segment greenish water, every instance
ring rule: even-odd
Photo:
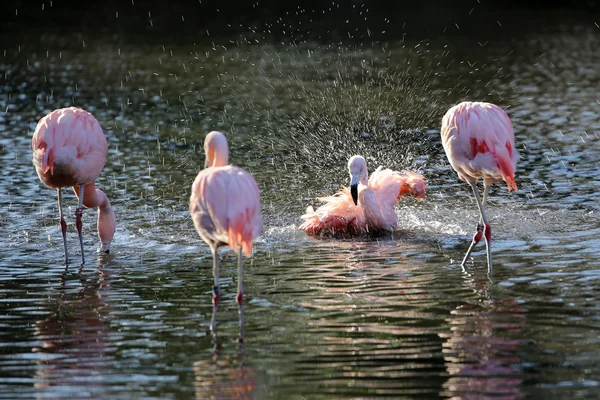
[[[0,160],[4,172],[0,178],[0,236],[3,247],[0,260],[0,398],[421,398],[444,397],[469,398],[594,398],[600,394],[598,280],[600,276],[597,161],[600,157],[598,103],[599,30],[593,23],[570,26],[555,25],[480,41],[478,36],[446,34],[428,40],[416,34],[384,39],[347,40],[336,36],[269,36],[266,30],[162,40],[149,30],[147,42],[115,36],[67,32],[47,34],[34,29],[19,36],[4,34],[0,61]],[[97,243],[93,211],[84,213],[84,243],[89,261],[83,268],[63,266],[55,193],[41,185],[31,164],[30,140],[37,120],[52,109],[72,105],[84,107],[98,118],[110,143],[109,159],[98,184],[106,190],[119,218],[111,255],[93,256]],[[217,320],[217,339],[210,336],[212,265],[209,249],[197,236],[187,210],[191,183],[203,163],[202,144],[205,133],[215,129],[228,133],[232,162],[253,172],[261,190],[265,227],[245,270],[245,341],[239,344],[234,253],[222,250],[222,303]],[[501,184],[491,191],[490,217],[495,229],[493,282],[488,279],[482,246],[464,270],[459,265],[479,215],[466,185],[450,170],[438,139],[441,117],[449,106],[464,99],[492,101],[506,108],[513,122],[521,159],[517,168],[519,192],[509,195]],[[426,201],[404,200],[397,210],[400,230],[390,237],[337,240],[309,238],[297,230],[302,212],[318,197],[347,184],[346,160],[356,152],[365,156],[372,170],[379,165],[420,171],[430,183]],[[69,246],[72,255],[79,255],[73,217],[76,201],[68,193]]]

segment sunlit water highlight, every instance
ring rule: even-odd
[[[60,37],[49,37],[35,43],[9,45],[0,66],[4,74],[0,104],[0,158],[5,173],[0,178],[2,256],[0,262],[1,398],[283,398],[456,397],[461,398],[547,396],[590,399],[600,394],[598,281],[600,277],[597,161],[600,157],[598,107],[598,30],[593,26],[492,43],[465,55],[443,42],[388,42],[376,46],[336,47],[308,41],[296,44],[232,39],[225,47],[209,42],[186,46],[121,46],[99,42],[80,48],[65,46]],[[85,244],[90,262],[83,268],[62,266],[62,244],[58,229],[54,191],[41,187],[31,164],[30,138],[37,120],[49,110],[72,104],[85,107],[99,119],[111,144],[109,160],[99,184],[107,190],[117,211],[119,223],[111,255],[91,257],[97,242],[93,212],[84,215]],[[240,345],[235,289],[235,255],[222,250],[222,305],[218,317],[218,339],[210,336],[211,254],[197,235],[187,211],[190,185],[204,159],[200,148],[206,131],[219,128],[229,133],[233,162],[252,171],[261,187],[266,225],[246,269],[245,341]],[[442,155],[437,137],[439,122],[447,106],[465,98],[494,101],[507,108],[514,124],[521,157],[518,167],[519,192],[509,195],[500,183],[492,189],[490,207],[496,268],[490,281],[481,247],[464,270],[459,265],[479,215],[465,184],[459,182]],[[337,240],[309,238],[297,230],[301,213],[320,195],[331,193],[347,182],[345,160],[360,151],[373,169],[378,165],[419,170],[431,183],[426,201],[404,200],[398,209],[399,231],[389,237]],[[70,256],[77,256],[76,235],[70,218]],[[68,216],[74,214],[74,196],[69,195]]]

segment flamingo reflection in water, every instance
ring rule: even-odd
[[[82,276],[78,279],[68,281],[64,273],[59,299],[51,299],[48,305],[51,315],[35,323],[35,335],[41,345],[31,350],[39,356],[35,378],[35,384],[40,398],[79,398],[82,390],[99,398],[108,397],[106,394],[107,388],[103,379],[109,375],[114,365],[114,359],[109,341],[110,328],[108,292],[110,288],[110,271],[101,267],[98,272],[94,271],[99,277],[88,278]],[[70,288],[74,284],[82,286],[77,290]]]
[[[249,367],[245,364],[245,344],[240,340],[236,353],[229,353],[224,350],[219,343],[216,333],[213,334],[214,348],[211,358],[194,362],[193,366],[195,395],[196,399],[253,399],[257,398],[260,388],[259,381],[259,375],[256,370]]]
[[[513,400],[524,397],[519,388],[523,380],[523,372],[519,366],[521,359],[519,355],[524,349],[521,329],[525,324],[526,310],[511,300],[506,300],[505,304],[500,304],[491,297],[489,283],[485,281],[476,281],[468,278],[467,283],[482,299],[478,302],[461,304],[450,312],[450,316],[446,320],[449,326],[449,331],[438,335],[444,339],[443,351],[446,368],[449,377],[443,385],[442,397],[473,399],[489,398]]]

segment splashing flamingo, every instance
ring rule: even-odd
[[[80,108],[70,107],[52,111],[38,122],[32,139],[33,163],[40,180],[48,187],[57,190],[60,224],[64,243],[65,263],[69,263],[66,237],[67,225],[63,215],[61,189],[67,187],[72,187],[79,200],[75,215],[81,250],[81,263],[85,263],[82,232],[82,220],[83,208],[98,208],[97,227],[101,248],[107,254],[110,250],[110,245],[114,235],[116,223],[116,217],[109,200],[103,191],[95,188],[95,181],[100,175],[105,164],[108,151],[108,143],[98,122],[92,114]]]
[[[298,228],[310,235],[332,235],[339,234],[358,235],[366,233],[373,233],[394,231],[397,227],[397,217],[393,208],[399,201],[402,196],[409,194],[418,199],[423,199],[426,192],[426,183],[422,175],[411,172],[402,173],[380,167],[373,172],[369,179],[366,161],[362,156],[356,155],[349,159],[348,165],[351,181],[350,188],[343,187],[336,195],[318,198],[324,204],[315,210],[310,209],[301,217],[305,220]]]
[[[485,238],[488,266],[490,273],[492,269],[491,244],[491,228],[486,215],[485,210],[489,187],[492,183],[504,180],[509,190],[518,190],[514,175],[519,154],[514,145],[514,138],[513,127],[510,119],[504,110],[494,104],[482,102],[463,102],[447,110],[442,120],[441,135],[442,141],[448,160],[460,179],[466,182],[471,186],[477,202],[480,214],[480,219],[470,246],[461,264],[464,266],[474,247],[483,237]],[[478,179],[483,179],[483,200],[480,199],[477,183]]]
[[[190,212],[197,231],[201,238],[210,246],[213,257],[213,313],[211,323],[211,330],[215,332],[216,315],[220,299],[219,279],[219,268],[217,251],[219,247],[228,246],[238,253],[238,289],[236,298],[240,313],[240,324],[243,325],[243,312],[242,307],[243,299],[242,284],[243,252],[247,257],[251,256],[254,239],[259,236],[262,225],[261,206],[258,187],[252,175],[243,169],[235,166],[228,165],[228,146],[226,136],[220,132],[212,131],[205,137],[204,148],[206,154],[205,169],[199,172],[192,186],[192,191],[190,201]]]

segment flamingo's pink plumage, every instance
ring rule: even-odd
[[[103,191],[95,188],[95,181],[100,175],[105,164],[108,151],[108,144],[99,123],[92,114],[82,109],[73,107],[54,110],[49,113],[38,122],[32,138],[33,163],[40,180],[47,186],[57,190],[59,199],[59,210],[65,250],[65,258],[68,263],[66,240],[66,223],[62,215],[61,192],[62,188],[71,186],[79,199],[79,206],[76,212],[76,225],[79,232],[82,254],[82,264],[84,259],[81,231],[82,227],[81,216],[83,207],[90,208],[98,208],[98,231],[102,249],[108,253],[115,230],[116,222],[115,214],[107,197]]]
[[[469,183],[475,182],[479,179],[485,179],[489,184],[503,180],[505,181],[509,190],[517,190],[514,174],[519,155],[514,146],[514,136],[512,123],[506,112],[494,104],[481,102],[463,102],[449,109],[443,118],[441,131],[442,143],[450,163],[461,179]]]
[[[474,245],[478,243],[483,235],[485,238],[489,270],[492,268],[491,253],[491,228],[487,220],[485,210],[488,188],[492,183],[505,180],[508,190],[518,190],[514,175],[519,154],[515,148],[512,122],[505,111],[494,104],[482,102],[463,102],[447,110],[442,120],[441,135],[442,143],[449,161],[461,180],[466,181],[471,186],[477,201],[480,213],[480,221],[472,242],[462,263],[464,265],[470,254]],[[483,179],[484,185],[483,200],[480,200],[477,185],[478,179]]]
[[[214,131],[209,133],[205,139],[204,148],[206,155],[205,169],[199,172],[192,186],[192,191],[190,199],[190,213],[197,231],[203,240],[210,246],[213,257],[213,316],[211,322],[211,329],[215,330],[216,316],[220,298],[219,281],[219,268],[217,251],[220,246],[228,246],[238,252],[238,286],[237,301],[240,308],[240,324],[243,325],[242,301],[243,297],[242,292],[243,265],[242,252],[248,256],[252,254],[253,241],[259,236],[262,225],[261,207],[259,190],[255,180],[251,174],[239,167],[228,165],[228,145],[225,137],[221,132]]]
[[[337,234],[360,235],[368,232],[391,231],[395,230],[397,226],[397,218],[394,207],[403,195],[411,195],[418,199],[423,199],[426,192],[426,182],[422,175],[412,172],[406,172],[402,173],[380,167],[375,170],[367,181],[367,173],[366,163],[361,156],[353,156],[348,163],[352,174],[351,165],[361,165],[363,177],[357,188],[358,192],[358,205],[353,201],[350,188],[344,187],[331,196],[317,198],[323,204],[315,210],[310,210],[301,217],[305,220],[298,228],[310,235],[333,235]]]

